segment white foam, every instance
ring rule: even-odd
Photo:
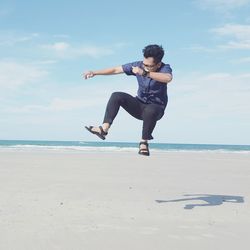
[[[99,151],[108,152],[112,152],[116,151],[121,152],[131,152],[139,150],[137,148],[127,147],[104,147],[84,146],[51,146],[31,145],[16,145],[14,146],[7,146],[9,147],[4,146],[0,147],[0,150],[3,151],[31,151],[29,150],[36,151],[44,150],[59,151],[88,151],[101,152]]]
[[[82,152],[86,151],[91,152],[133,152],[138,151],[138,147],[129,147],[107,146],[98,146],[100,147],[92,146],[60,146],[38,145],[25,145],[19,144],[21,145],[4,146],[0,146],[0,151],[39,151],[43,150],[52,151],[82,151]],[[171,152],[193,153],[229,153],[246,154],[250,154],[250,151],[246,150],[242,150],[242,151],[237,150],[217,149],[213,150],[205,149],[207,150],[199,149],[180,149],[182,148],[176,149],[162,149],[150,148],[151,153],[152,152],[164,153]],[[83,145],[88,143],[82,142],[79,143]]]

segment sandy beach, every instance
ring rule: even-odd
[[[249,250],[250,240],[249,236],[250,220],[250,154],[244,153],[186,152],[153,152],[150,157],[139,156],[134,152],[84,152],[41,150],[8,151],[0,151],[0,249],[7,250],[83,250],[135,250],[194,250],[234,249]]]

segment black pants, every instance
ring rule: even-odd
[[[111,96],[107,104],[106,110],[103,123],[108,123],[111,125],[113,121],[118,113],[120,106],[124,108],[128,113],[139,120],[143,120],[142,139],[147,140],[153,139],[152,134],[155,127],[157,121],[161,119],[164,114],[164,106],[159,105],[155,104],[145,104],[143,103],[135,97],[123,92],[114,92]]]

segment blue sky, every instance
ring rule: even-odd
[[[80,77],[84,71],[111,67],[142,59],[142,47],[153,43],[160,44],[165,48],[166,54],[163,61],[172,65],[174,78],[168,87],[169,101],[165,116],[158,123],[154,132],[155,142],[194,143],[250,144],[250,24],[250,0],[210,0],[170,1],[160,0],[156,2],[138,1],[78,1],[74,0],[34,1],[1,0],[0,7],[0,139],[69,140],[98,140],[83,129],[83,125],[96,125],[102,122],[106,104],[111,93],[115,91],[125,91],[135,96],[137,87],[136,79],[125,75],[113,76],[100,76],[85,81]],[[142,123],[129,116],[125,111],[121,110],[110,131],[108,141],[140,141]]]

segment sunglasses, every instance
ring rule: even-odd
[[[143,66],[147,68],[154,68],[157,64],[152,65],[148,65],[143,63]]]

